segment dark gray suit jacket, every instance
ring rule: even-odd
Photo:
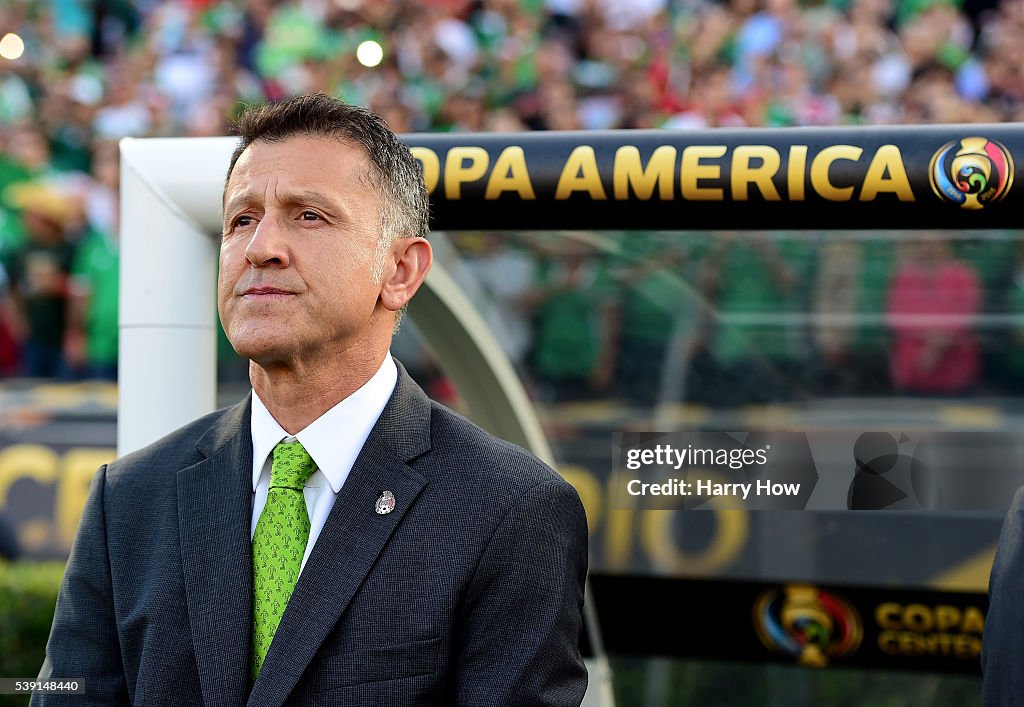
[[[988,707],[1010,707],[1024,705],[1024,488],[1017,491],[1003,525],[998,548],[990,579],[989,594],[989,608],[985,622],[982,653],[983,685],[983,706]]]
[[[33,705],[293,705],[580,705],[588,679],[578,649],[587,554],[587,532],[584,511],[574,488],[524,450],[497,439],[427,397],[400,366],[397,388],[363,447],[300,576],[258,679],[250,685],[252,460],[249,401],[203,417],[146,448],[101,468],[94,479],[63,581],[40,678],[84,678],[88,696],[34,696]],[[397,498],[393,513],[378,516],[374,503],[384,489]]]

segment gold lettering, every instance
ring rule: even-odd
[[[829,201],[849,201],[852,195],[853,187],[837,187],[832,184],[829,173],[831,165],[836,161],[841,160],[857,161],[863,152],[862,148],[849,145],[834,145],[824,149],[816,155],[812,161],[810,173],[811,185],[818,194]]]
[[[422,167],[423,177],[428,193],[432,194],[438,184],[440,173],[440,163],[437,154],[429,148],[417,146],[410,148],[411,155],[420,162]]]
[[[922,655],[924,648],[923,643],[921,638],[918,634],[908,631],[898,633],[900,652],[905,655]]]
[[[713,159],[723,157],[727,150],[726,146],[718,145],[710,146],[689,146],[683,150],[680,172],[680,185],[683,198],[690,200],[720,201],[724,198],[722,188],[700,187],[698,182],[702,179],[719,179],[721,175],[721,166],[714,164],[700,164],[701,159]]]
[[[961,621],[961,612],[957,607],[944,605],[940,605],[935,608],[935,626],[937,631],[946,631],[958,627]]]
[[[805,197],[805,172],[808,149],[807,145],[793,145],[790,149],[788,164],[788,178],[787,182],[789,200],[794,201],[802,201]]]
[[[974,606],[965,607],[961,629],[965,633],[974,633],[980,635],[983,633],[985,617],[979,608]]]
[[[24,478],[33,479],[42,485],[48,486],[57,480],[58,457],[54,451],[44,446],[35,444],[14,444],[0,450],[0,509],[6,504],[10,487],[17,481]],[[52,525],[46,520],[30,519],[19,527],[19,541],[28,551],[35,551],[46,547],[52,536]]]
[[[495,163],[485,191],[484,199],[490,200],[498,198],[503,192],[513,191],[517,193],[521,199],[532,200],[536,198],[534,190],[529,174],[523,148],[519,146],[509,146],[502,151]]]
[[[881,651],[888,654],[900,654],[910,656],[932,655],[951,656],[967,659],[977,659],[981,654],[981,639],[977,636],[961,634],[939,633],[920,634],[910,630],[904,631],[885,630],[879,634],[878,645]]]
[[[574,192],[581,191],[587,192],[592,200],[603,200],[607,199],[605,190],[601,181],[594,150],[592,146],[578,146],[572,152],[566,162],[561,174],[556,188],[555,199],[560,200],[569,198]]]
[[[921,604],[910,604],[904,609],[903,618],[904,625],[909,629],[920,632],[925,632],[930,631],[933,627],[934,623],[932,615],[928,607]]]
[[[766,201],[780,201],[780,196],[772,180],[780,167],[781,159],[777,150],[767,145],[742,145],[735,148],[732,161],[731,174],[732,200],[737,201],[748,201],[748,185],[755,184]],[[762,163],[756,167],[751,167],[751,162],[756,159]]]
[[[559,474],[576,489],[586,512],[588,527],[588,535],[592,535],[600,525],[602,509],[602,489],[596,478],[587,470],[577,465],[559,465],[558,470]]]
[[[68,451],[63,458],[62,469],[57,487],[55,517],[59,540],[65,550],[69,549],[76,533],[91,481],[98,468],[116,458],[116,451],[111,448],[76,448]]]
[[[873,157],[866,174],[863,187],[859,199],[863,201],[873,200],[878,194],[884,192],[897,194],[899,201],[915,201],[899,148],[895,145],[888,144],[880,147]]]
[[[698,552],[690,552],[677,549],[677,541],[672,531],[672,516],[678,511],[670,510],[647,510],[642,517],[642,539],[645,550],[656,568],[666,571],[680,571],[713,574],[726,568],[734,562],[747,540],[749,529],[749,521],[745,510],[714,509],[714,516],[716,523],[715,534],[705,548]],[[717,505],[722,501],[716,497],[707,502],[709,507]]]
[[[0,450],[0,503],[6,504],[7,495],[11,485],[17,480],[23,478],[31,478],[44,485],[53,483],[57,478],[58,455],[46,446],[34,444],[14,444]]]
[[[899,618],[901,607],[898,603],[883,603],[877,606],[875,613],[876,622],[881,627],[886,629],[895,630],[902,628]]]
[[[627,145],[619,148],[616,152],[613,171],[614,197],[618,200],[625,200],[629,198],[629,191],[631,186],[638,200],[648,200],[652,197],[656,186],[659,190],[659,199],[664,200],[671,200],[673,196],[673,188],[674,168],[677,152],[675,147],[667,145],[660,146],[654,150],[645,168],[641,163],[640,153],[636,146]]]
[[[893,655],[899,654],[898,637],[897,631],[887,630],[880,633],[878,639],[878,646],[882,652]]]
[[[970,635],[961,635],[953,636],[955,652],[958,657],[974,659],[980,657],[982,648],[982,641],[978,637]]]
[[[461,199],[461,184],[478,180],[484,176],[489,164],[489,156],[486,150],[480,147],[471,146],[453,147],[448,151],[445,164],[445,197],[450,200],[456,200]]]
[[[612,570],[626,570],[632,559],[635,544],[634,533],[636,515],[634,510],[636,503],[635,497],[617,491],[617,486],[613,482],[614,477],[606,482],[606,490],[607,523],[603,538],[605,563],[605,567]]]

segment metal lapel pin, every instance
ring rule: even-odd
[[[375,509],[377,514],[384,515],[392,512],[396,504],[395,496],[390,491],[386,490],[381,492],[381,494],[376,502]]]

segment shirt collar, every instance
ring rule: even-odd
[[[399,373],[389,352],[377,372],[362,386],[295,435],[315,462],[335,493],[339,492],[368,436],[394,391]],[[254,492],[266,462],[277,443],[290,436],[270,413],[257,394],[253,390],[251,412],[251,432],[253,448],[253,486]]]

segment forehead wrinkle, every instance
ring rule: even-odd
[[[223,219],[225,224],[233,214],[245,208],[265,205],[267,198],[267,194],[272,188],[274,182],[279,178],[275,176],[271,176],[266,184],[262,198],[256,190],[252,188],[251,182],[245,185],[243,190],[234,194],[225,204],[223,210]]]

